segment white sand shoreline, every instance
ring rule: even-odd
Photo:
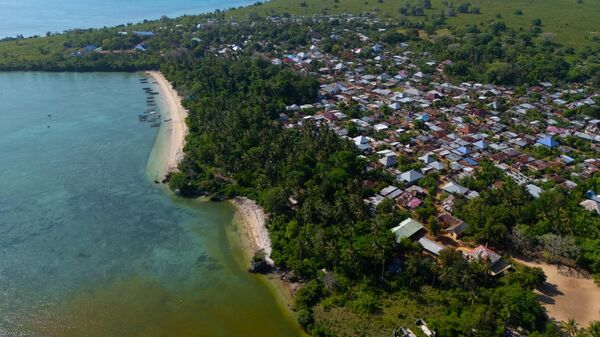
[[[185,144],[185,140],[188,133],[188,128],[186,123],[186,119],[188,115],[188,111],[182,106],[181,98],[166,78],[158,71],[148,71],[147,74],[158,84],[161,95],[165,102],[168,110],[171,121],[163,123],[161,127],[167,127],[166,131],[167,143],[167,150],[164,158],[160,158],[159,168],[160,175],[164,177],[167,174],[176,170],[184,155],[183,150]]]
[[[237,197],[230,201],[236,207],[237,211],[240,216],[239,223],[243,238],[247,247],[252,251],[248,252],[253,255],[258,251],[262,250],[265,254],[266,259],[272,266],[274,263],[270,257],[272,250],[268,229],[266,225],[267,216],[262,208],[253,200],[243,197]]]
[[[161,96],[165,102],[172,122],[162,123],[161,132],[165,130],[164,150],[158,148],[156,162],[157,168],[161,176],[177,170],[177,166],[183,158],[183,150],[188,132],[186,121],[189,112],[184,109],[181,103],[181,98],[162,74],[157,71],[147,71],[148,75],[157,82]],[[266,261],[273,266],[274,262],[270,257],[272,250],[268,229],[266,225],[267,216],[262,207],[252,200],[244,197],[238,197],[230,200],[236,211],[235,224],[238,230],[240,243],[246,259],[251,258],[257,251],[264,250]],[[293,297],[294,292],[289,284],[281,279],[275,274],[267,275],[266,280],[278,302],[287,313],[292,321],[295,322],[295,316],[292,309]],[[302,337],[307,336],[300,327],[297,328]]]
[[[162,124],[167,127],[167,144],[168,151],[165,151],[165,157],[160,158],[160,171],[162,175],[175,171],[179,163],[183,158],[183,150],[188,132],[186,121],[189,112],[181,105],[181,98],[168,81],[159,71],[148,71],[147,74],[155,80],[159,86],[160,92],[167,106],[171,120],[172,121]],[[250,251],[251,255],[261,250],[265,253],[266,259],[269,263],[274,264],[270,257],[272,251],[270,238],[266,224],[267,216],[262,208],[254,201],[250,199],[242,197],[238,197],[231,200],[240,217],[239,223],[245,245]]]

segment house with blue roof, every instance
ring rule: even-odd
[[[462,146],[458,148],[457,147],[456,151],[464,155],[466,155],[470,153],[471,152],[469,148],[465,146]]]
[[[147,46],[143,43],[141,43],[135,46],[135,48],[136,50],[144,52],[145,50],[146,52]]]
[[[551,136],[549,135],[547,135],[537,140],[537,143],[545,146],[550,148],[554,148],[558,146],[559,145],[557,141]]]
[[[93,51],[98,48],[97,47],[96,45],[86,45],[83,49],[82,47],[82,52],[88,53]]]
[[[146,37],[153,37],[154,35],[154,33],[150,31],[136,31],[132,33],[137,36]]]
[[[380,43],[376,43],[372,48],[373,52],[378,53],[380,53],[382,50],[382,45]]]
[[[561,155],[560,157],[563,162],[568,165],[573,163],[575,160],[575,159],[569,156],[565,155]]]
[[[467,157],[463,159],[465,160],[464,161],[468,163],[468,164],[472,166],[476,166],[478,165],[477,161],[474,160],[474,159]]]
[[[431,119],[430,118],[429,114],[425,113],[421,115],[416,118],[416,119],[421,121],[423,122],[427,122]]]
[[[482,139],[472,144],[475,146],[475,147],[482,150],[487,148],[489,144],[488,143],[486,140]]]

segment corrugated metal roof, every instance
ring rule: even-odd
[[[417,221],[411,218],[407,218],[399,224],[400,225],[395,227],[391,230],[395,235],[398,243],[402,238],[407,238],[413,235],[423,228],[423,225]]]
[[[440,255],[441,250],[445,249],[443,248],[445,247],[435,242],[424,237],[423,237],[418,240],[418,241],[421,246],[426,250],[436,255]]]

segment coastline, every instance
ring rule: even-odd
[[[165,109],[172,121],[162,125],[160,132],[165,134],[158,136],[158,142],[155,146],[157,152],[155,159],[149,161],[154,163],[154,167],[162,179],[165,175],[176,170],[179,163],[183,158],[183,150],[188,132],[186,121],[189,112],[184,109],[181,103],[182,99],[174,89],[169,81],[158,71],[149,71],[145,73],[156,82],[165,104]],[[244,197],[237,197],[229,201],[234,207],[234,214],[233,225],[235,230],[232,234],[235,241],[239,246],[242,255],[239,261],[243,269],[248,268],[248,264],[258,250],[264,250],[267,263],[274,265],[273,261],[270,257],[272,250],[268,229],[266,223],[268,217],[261,206],[254,201]],[[293,306],[293,296],[299,285],[282,280],[281,275],[274,273],[265,275],[257,275],[271,290],[274,297],[291,321],[296,322]],[[301,336],[307,336],[302,329],[297,327]]]
[[[253,200],[243,197],[237,197],[231,200],[236,209],[236,223],[240,233],[245,252],[251,260],[255,253],[261,250],[265,253],[265,258],[268,263],[274,265],[273,261],[270,257],[272,251],[270,238],[266,224],[267,216],[262,208]]]
[[[252,200],[244,197],[237,197],[229,201],[234,207],[235,213],[233,222],[234,228],[233,239],[239,243],[243,256],[240,262],[243,268],[248,268],[251,260],[256,252],[262,249],[266,254],[266,260],[274,266],[274,263],[270,256],[272,249],[269,234],[266,225],[267,216],[262,207]],[[260,274],[256,276],[262,278],[267,286],[271,289],[275,298],[287,312],[291,319],[295,320],[294,307],[293,303],[295,293],[299,287],[299,283],[292,283],[284,279],[280,273],[274,272],[266,274]],[[308,336],[300,327],[301,336]]]
[[[183,149],[185,145],[185,139],[188,133],[188,128],[186,123],[186,119],[188,115],[188,111],[182,106],[182,99],[163,74],[158,71],[147,71],[146,74],[154,80],[157,84],[169,115],[171,121],[162,123],[161,129],[165,128],[166,136],[165,146],[166,148],[156,163],[159,176],[161,181],[169,173],[177,170],[179,164],[183,158]]]

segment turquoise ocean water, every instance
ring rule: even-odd
[[[145,109],[145,100],[138,74],[104,74],[0,73],[0,336],[149,337],[240,336],[298,336],[298,331],[263,281],[245,271],[239,264],[239,247],[226,235],[232,231],[233,210],[228,204],[178,200],[155,184],[145,168],[158,130],[137,121],[137,114]]]
[[[197,14],[215,10],[251,4],[253,2],[246,0],[229,0],[225,1],[211,0],[128,0],[124,1],[114,0],[17,0],[0,0],[0,38],[21,34],[25,36],[42,35],[48,32],[61,32],[67,29],[80,28],[95,28],[141,21],[145,19],[156,19],[164,15],[171,17],[186,14]]]

